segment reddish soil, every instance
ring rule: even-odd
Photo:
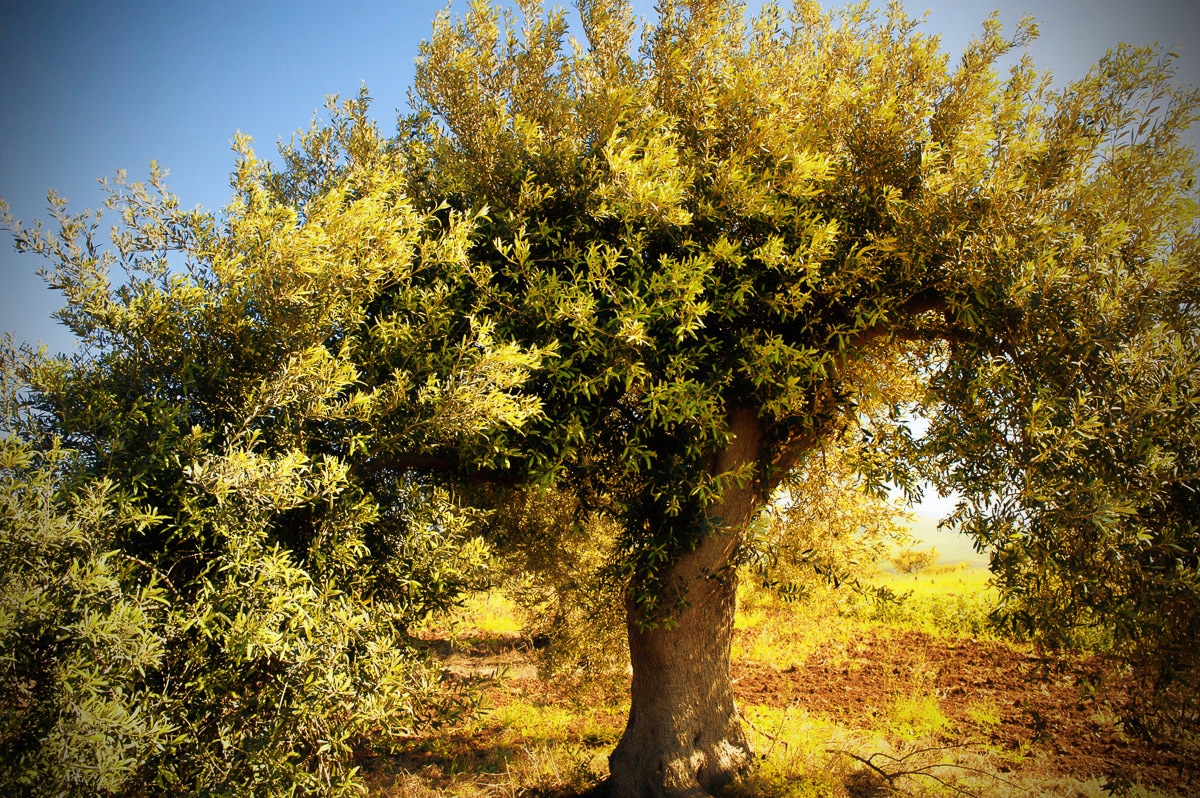
[[[781,670],[759,663],[747,662],[734,664],[735,691],[742,704],[794,705],[856,727],[879,727],[898,697],[913,695],[915,690],[937,697],[941,713],[950,720],[955,732],[942,741],[947,744],[964,743],[964,730],[975,730],[974,741],[1010,751],[1025,750],[1041,759],[1045,770],[1082,779],[1120,779],[1175,790],[1200,789],[1200,764],[1169,749],[1124,736],[1116,722],[1114,706],[1123,698],[1115,687],[1090,697],[1083,687],[1086,677],[1096,677],[1108,669],[1102,660],[1084,660],[1065,667],[996,642],[939,639],[917,631],[862,633],[845,644],[818,649],[803,666]],[[970,708],[992,707],[1000,722],[978,722]]]
[[[734,689],[741,706],[796,707],[854,729],[887,735],[897,730],[894,710],[898,698],[933,697],[947,722],[940,732],[922,734],[919,745],[893,740],[899,749],[934,745],[933,757],[943,758],[940,748],[968,747],[985,759],[988,771],[1033,777],[1060,777],[1154,786],[1179,795],[1200,795],[1200,762],[1197,757],[1124,734],[1117,719],[1127,690],[1112,662],[1097,658],[1068,661],[1038,657],[1021,648],[1000,642],[938,637],[916,631],[879,629],[822,645],[801,665],[781,669],[766,663],[745,661],[733,663]],[[570,708],[579,718],[566,733],[575,743],[602,751],[614,745],[624,724],[624,710],[611,704],[611,696],[623,692],[621,687],[562,678],[538,679],[529,642],[515,635],[484,635],[464,645],[430,641],[445,666],[445,679],[480,690],[486,706],[500,707],[515,701]],[[464,729],[448,728],[390,758],[365,751],[361,762],[377,788],[389,787],[397,773],[422,773],[433,789],[449,788],[448,773],[465,771],[494,772],[515,744],[499,728],[483,723]],[[1105,685],[1089,693],[1088,683]],[[598,728],[612,731],[594,739]]]

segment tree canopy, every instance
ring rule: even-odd
[[[160,791],[205,794],[356,792],[351,748],[367,735],[383,744],[455,710],[407,638],[410,625],[484,582],[488,557],[469,510],[416,476],[366,484],[353,467],[369,466],[366,439],[394,447],[479,447],[493,429],[523,423],[537,403],[512,393],[537,356],[494,340],[487,323],[438,312],[439,298],[466,269],[463,224],[439,224],[404,198],[360,101],[334,109],[333,123],[302,140],[345,153],[344,163],[304,205],[285,200],[277,187],[293,175],[273,173],[242,143],[233,201],[220,217],[181,209],[154,173],[149,184],[113,183],[107,209],[119,218],[106,249],[96,239],[98,215],[59,213],[54,234],[14,226],[19,245],[50,258],[45,277],[67,297],[60,318],[80,339],[79,355],[55,358],[10,348],[4,352],[3,582],[4,671],[3,781],[38,794]]]
[[[728,660],[737,567],[752,555],[773,495],[814,485],[812,458],[833,446],[841,470],[882,496],[890,483],[913,493],[923,478],[964,497],[953,520],[991,550],[1010,622],[1052,644],[1098,627],[1166,693],[1195,697],[1200,606],[1197,511],[1200,380],[1195,159],[1186,139],[1200,96],[1174,83],[1170,55],[1121,45],[1083,79],[1057,91],[1021,56],[1002,79],[998,67],[1036,33],[1028,20],[1007,36],[993,16],[956,65],[903,9],[766,7],[754,18],[728,0],[662,0],[657,20],[641,29],[620,0],[581,0],[582,38],[568,40],[565,14],[525,2],[517,16],[476,0],[460,19],[441,14],[421,51],[409,117],[387,138],[368,121],[366,94],[343,105],[265,164],[240,140],[233,203],[220,215],[185,211],[157,185],[115,184],[110,205],[121,221],[104,249],[92,217],[59,213],[54,233],[8,223],[21,246],[49,257],[48,278],[68,302],[59,316],[84,343],[74,359],[7,350],[6,520],[36,496],[54,522],[6,534],[4,639],[36,641],[3,677],[39,672],[38,688],[6,719],[11,777],[42,785],[60,726],[107,723],[124,775],[109,784],[87,769],[52,777],[99,790],[131,782],[244,785],[261,778],[319,790],[355,734],[398,728],[420,714],[418,666],[402,652],[406,625],[476,581],[488,531],[544,490],[561,498],[560,525],[611,524],[634,672],[630,724],[611,761],[615,795],[698,795],[727,781],[751,763],[729,690]],[[62,663],[99,642],[92,625],[50,645],[51,629],[82,623],[78,603],[38,604],[17,586],[37,578],[16,553],[32,545],[55,563],[105,562],[121,600],[148,641],[105,695],[166,725],[143,731],[67,710],[79,678]],[[296,734],[288,755],[276,741],[232,765],[212,748],[236,713],[226,696],[252,683],[280,727],[236,726],[238,735]],[[55,524],[100,535],[79,549],[62,548]],[[172,744],[190,752],[173,767],[162,755]],[[342,663],[305,682],[316,661]]]

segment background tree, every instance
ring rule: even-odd
[[[1007,303],[1011,320],[986,338],[955,342],[956,351],[934,378],[927,410],[934,422],[923,448],[934,456],[941,485],[965,497],[952,520],[993,550],[992,566],[1006,588],[1003,614],[1012,626],[1054,646],[1080,635],[1109,639],[1134,665],[1146,688],[1134,698],[1133,725],[1173,739],[1197,754],[1193,734],[1200,722],[1200,522],[1196,513],[1200,471],[1197,448],[1200,401],[1200,280],[1194,152],[1182,137],[1196,120],[1196,91],[1171,86],[1171,58],[1148,49],[1121,47],[1104,57],[1086,78],[1054,97],[1055,114],[1045,121],[1047,143],[1036,161],[1041,209],[1036,239],[1028,228],[991,229],[983,240],[1008,262],[998,268],[1005,280],[982,289],[989,304]],[[1019,261],[999,248],[1011,237],[1030,240]]]
[[[499,426],[519,426],[537,411],[536,401],[511,394],[538,357],[492,340],[487,326],[445,312],[439,301],[469,268],[461,244],[465,221],[436,222],[405,199],[385,142],[365,119],[366,99],[331,108],[332,122],[299,138],[274,172],[241,141],[234,200],[221,217],[181,210],[154,173],[150,184],[113,184],[108,208],[118,219],[107,248],[96,236],[100,215],[70,215],[56,199],[57,229],[25,228],[6,218],[20,246],[48,257],[47,278],[67,299],[59,318],[80,338],[80,355],[54,358],[6,347],[2,356],[4,433],[0,454],[0,704],[0,780],[6,794],[353,794],[362,786],[351,754],[365,738],[385,748],[413,729],[450,718],[456,708],[406,636],[410,625],[451,604],[486,575],[487,550],[475,531],[477,516],[428,479],[379,478],[367,455],[380,446],[421,455],[432,446],[467,450]]]

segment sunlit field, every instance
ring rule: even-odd
[[[1117,713],[1122,694],[1120,675],[1101,657],[1080,655],[1065,659],[1042,656],[1027,645],[1001,635],[988,620],[997,598],[985,568],[968,563],[935,563],[909,574],[882,567],[858,587],[816,588],[795,602],[743,585],[733,650],[735,691],[759,764],[755,773],[725,789],[727,795],[749,798],[913,795],[1183,796],[1195,793],[1197,775],[1179,756],[1122,732]],[[473,598],[458,615],[423,631],[447,678],[474,698],[474,710],[460,722],[413,740],[397,752],[362,751],[361,763],[377,796],[458,796],[579,795],[596,789],[607,774],[607,756],[621,734],[627,709],[627,674],[539,673],[538,645],[522,635],[516,607],[499,592]],[[896,599],[880,602],[870,588],[890,589]]]

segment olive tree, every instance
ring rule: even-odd
[[[520,18],[480,1],[459,18],[441,15],[420,54],[410,116],[397,139],[411,196],[474,216],[469,257],[475,274],[461,301],[472,316],[492,319],[504,339],[553,351],[527,386],[543,411],[520,436],[498,435],[511,469],[576,494],[581,506],[619,520],[633,688],[628,726],[610,761],[613,796],[703,795],[752,764],[728,675],[738,566],[762,510],[815,451],[859,429],[858,471],[875,482],[914,487],[922,474],[962,493],[958,522],[992,547],[1012,618],[1044,631],[1100,622],[1134,641],[1185,651],[1195,639],[1197,611],[1195,526],[1197,367],[1197,221],[1193,155],[1182,138],[1196,117],[1197,94],[1172,82],[1171,57],[1126,46],[1111,52],[1082,80],[1056,92],[1018,49],[1037,31],[1029,20],[1007,37],[993,16],[955,65],[898,5],[879,16],[864,5],[833,13],[800,1],[786,14],[770,4],[750,20],[740,2],[665,0],[643,29],[620,0],[587,0],[579,5],[583,36],[569,40],[564,15],[524,2]],[[901,401],[871,401],[897,373],[917,376],[912,408],[931,420],[927,435],[913,440]]]
[[[561,524],[600,524],[614,543],[608,575],[620,588],[633,673],[629,723],[609,762],[613,796],[705,795],[752,765],[728,673],[738,570],[763,538],[782,546],[768,509],[774,496],[821,483],[812,458],[839,449],[838,467],[881,494],[890,483],[914,492],[922,476],[964,496],[956,520],[992,548],[1011,620],[1045,636],[1097,624],[1165,681],[1194,686],[1198,607],[1195,510],[1199,384],[1196,164],[1182,137],[1196,117],[1197,93],[1173,84],[1170,57],[1122,46],[1084,79],[1058,92],[1021,56],[1001,79],[998,66],[1035,33],[1029,21],[1007,37],[993,17],[955,65],[902,9],[825,11],[811,1],[753,16],[730,0],[661,0],[656,20],[641,29],[622,0],[580,0],[581,37],[569,40],[565,15],[526,1],[515,15],[476,0],[460,19],[441,14],[420,53],[410,115],[387,141],[365,122],[365,97],[352,104],[344,123],[309,131],[271,168],[245,153],[235,177],[236,202],[218,219],[124,193],[116,259],[144,277],[115,290],[102,277],[85,221],[65,219],[75,250],[26,232],[20,241],[49,255],[69,303],[61,317],[94,346],[76,361],[21,361],[39,433],[79,452],[86,477],[107,475],[154,518],[123,537],[125,552],[196,591],[218,585],[205,557],[228,548],[235,519],[248,513],[256,546],[287,553],[335,589],[400,608],[436,606],[457,587],[437,584],[450,551],[426,542],[447,530],[472,530],[441,487],[493,509],[492,530],[515,525],[543,498]],[[205,651],[255,651],[235,634]],[[914,439],[907,419],[926,416],[928,432]],[[441,517],[423,509],[437,495],[448,497]],[[171,266],[166,251],[183,252],[186,274]]]
[[[448,719],[458,702],[414,647],[409,627],[483,583],[489,560],[473,512],[428,478],[377,479],[359,472],[376,446],[469,451],[496,428],[521,426],[537,409],[536,399],[512,394],[539,356],[493,339],[488,324],[445,312],[443,299],[469,268],[462,245],[466,222],[434,220],[405,197],[384,140],[367,120],[365,98],[334,107],[330,124],[309,130],[272,169],[241,140],[233,200],[220,216],[182,209],[155,171],[147,184],[117,180],[109,186],[110,235],[99,234],[100,214],[72,214],[54,197],[55,225],[27,227],[5,218],[20,247],[46,256],[45,277],[67,300],[58,318],[79,338],[78,354],[52,357],[6,344],[0,353],[0,704],[0,792],[16,795],[180,794],[235,795],[355,794],[362,791],[353,751],[366,740],[384,749],[416,730]]]

